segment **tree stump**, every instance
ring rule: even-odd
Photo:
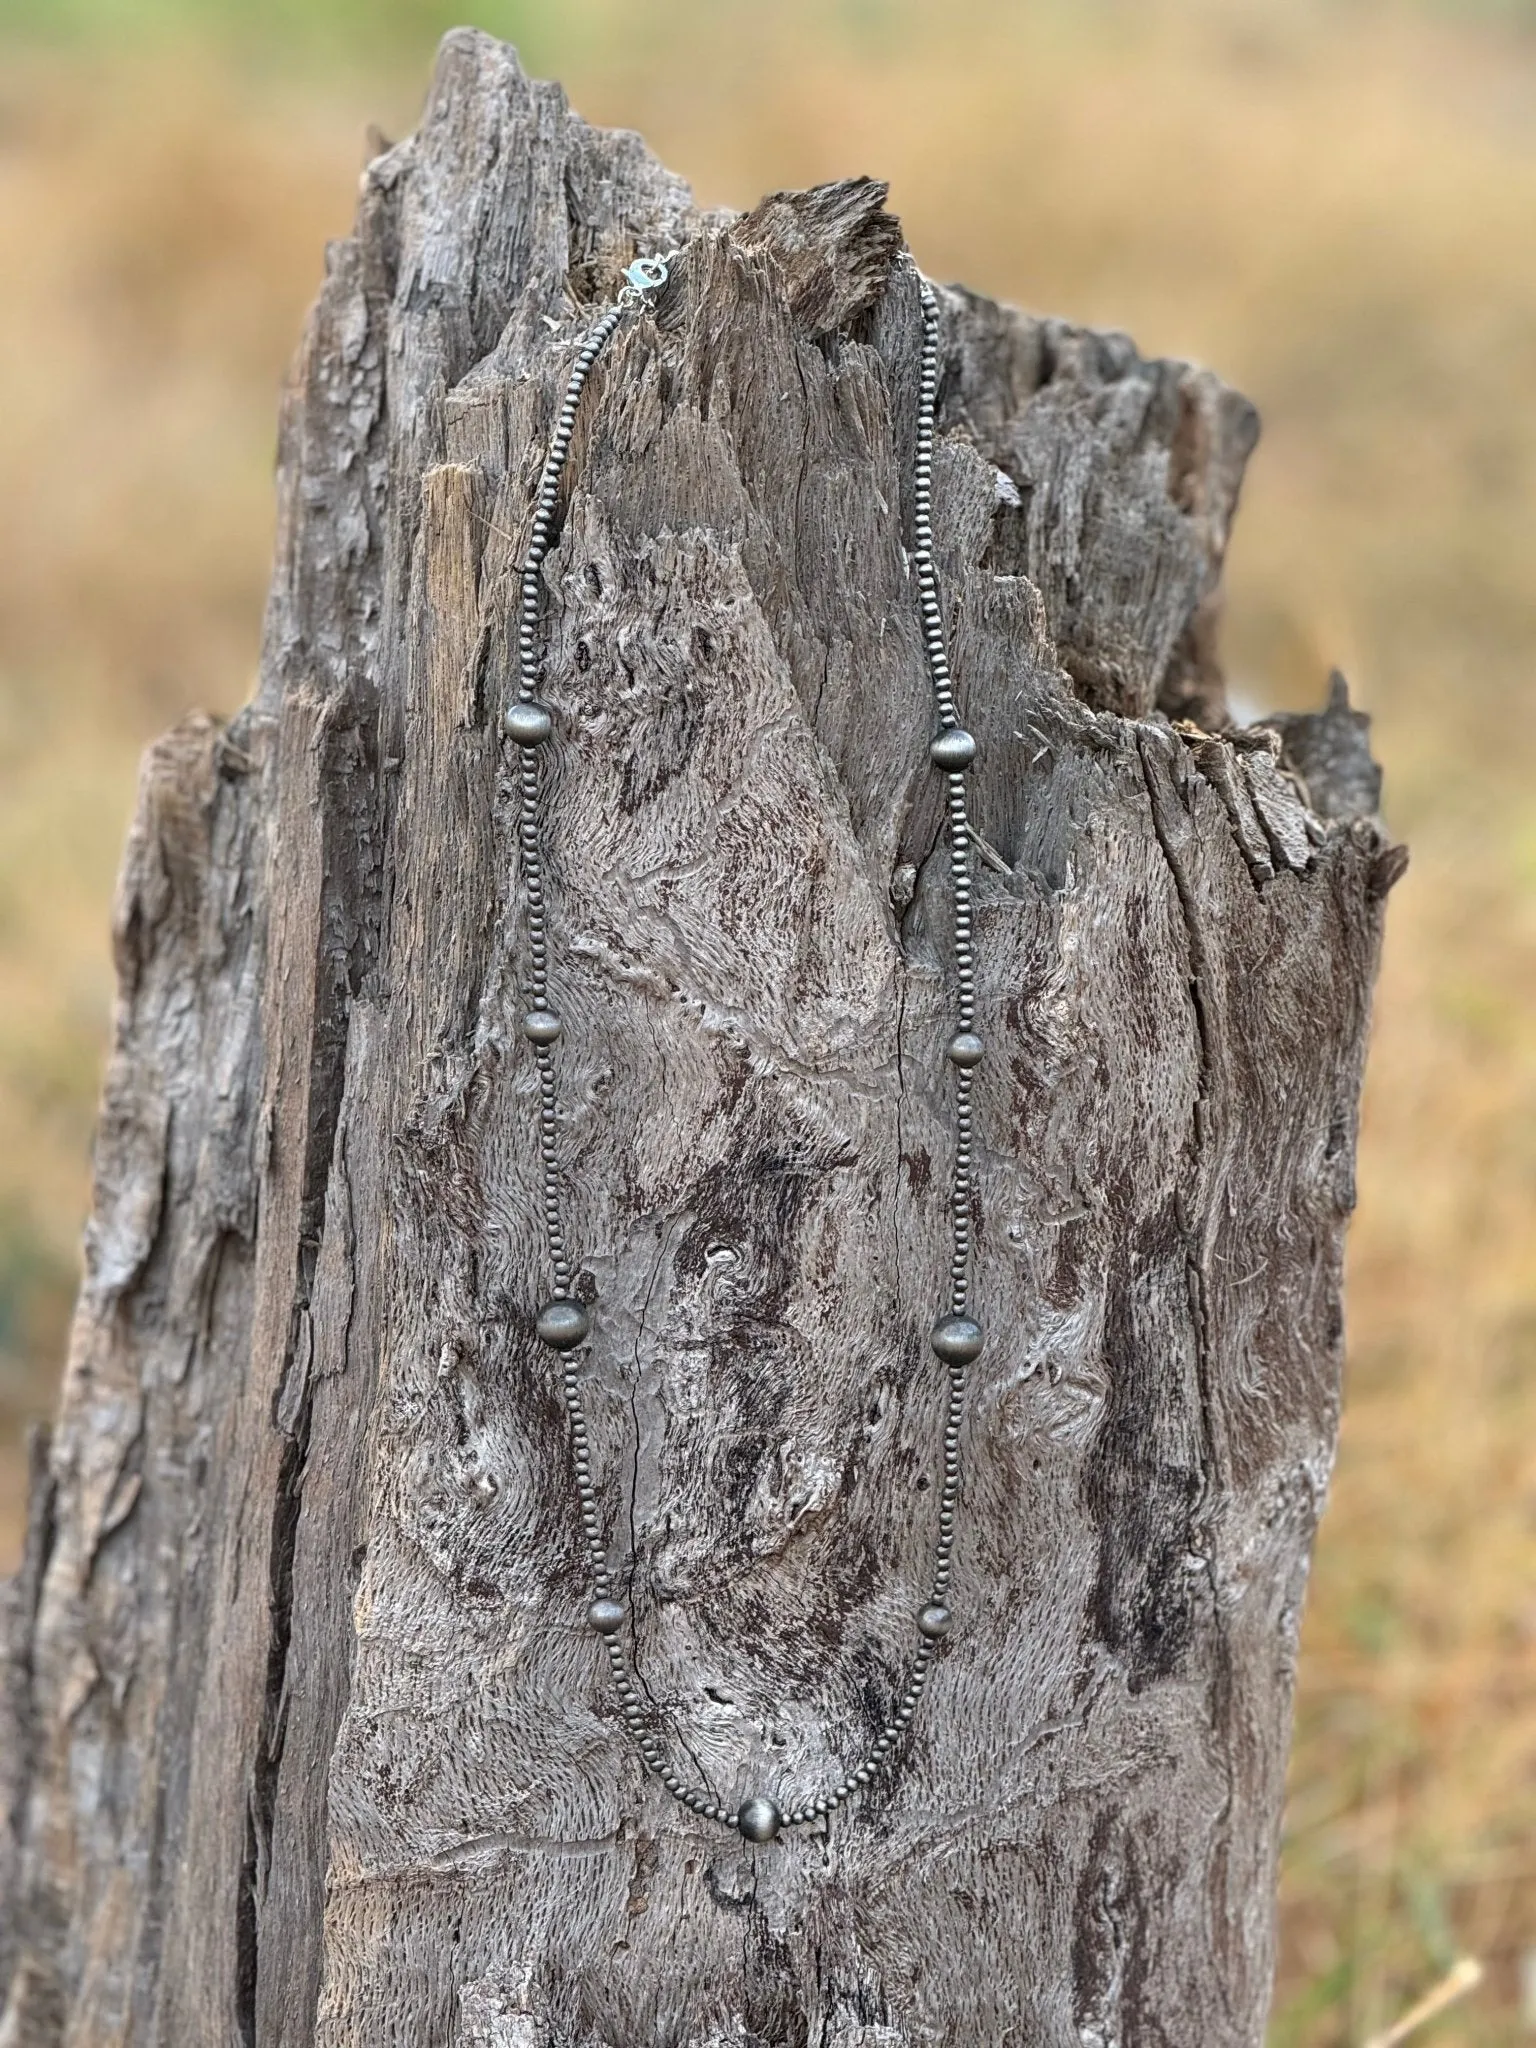
[[[860,1756],[899,1687],[925,1582],[944,1388],[925,1341],[945,1269],[947,868],[907,534],[921,319],[878,183],[775,194],[743,217],[702,212],[633,135],[590,129],[485,35],[447,38],[420,132],[367,167],[355,235],[337,246],[283,407],[278,548],[258,696],[230,725],[192,717],[149,752],[114,919],[120,993],[80,1299],[57,1427],[37,1466],[27,1564],[8,1592],[3,2048],[482,2044],[480,2048],[902,2048],[902,2044],[1257,2044],[1271,1978],[1273,1885],[1298,1617],[1338,1416],[1341,1257],[1380,904],[1402,861],[1375,821],[1376,773],[1343,689],[1320,717],[1233,728],[1213,647],[1218,574],[1256,415],[1207,371],[1141,359],[1130,342],[944,289],[935,518],[958,693],[982,749],[974,786],[982,1030],[977,1295],[992,1340],[974,1371],[951,1634],[894,1767],[823,1826],[757,1848],[678,1809],[639,1767],[591,1634],[557,1379],[531,1331],[548,1270],[536,1195],[534,1073],[516,1029],[525,964],[503,703],[536,470],[577,342],[637,251],[687,246],[659,301],[624,325],[594,374],[545,587],[557,746],[547,795],[565,1111],[559,1134],[583,1289],[598,1302],[587,1395],[614,1567],[628,1589],[653,1725],[714,1797],[823,1784]]]

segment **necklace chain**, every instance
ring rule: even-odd
[[[555,526],[558,500],[579,403],[591,369],[621,321],[664,285],[681,250],[633,262],[617,300],[599,316],[578,349],[541,472],[522,580],[518,634],[519,692],[503,719],[518,756],[520,870],[526,905],[529,1009],[521,1024],[537,1064],[542,1207],[554,1290],[536,1317],[538,1336],[560,1359],[574,1475],[592,1592],[587,1618],[606,1651],[622,1718],[643,1763],[680,1805],[757,1843],[771,1840],[785,1827],[807,1826],[836,1810],[884,1768],[914,1715],[951,1617],[948,1605],[968,1367],[982,1348],[982,1329],[969,1313],[973,1174],[972,1079],[984,1049],[975,1031],[971,848],[965,777],[977,751],[956,710],[933,554],[931,488],[938,367],[938,306],[932,288],[919,272],[923,333],[914,473],[912,571],[916,579],[923,641],[939,722],[929,755],[946,782],[956,1002],[955,1031],[948,1044],[956,1128],[950,1196],[951,1250],[947,1309],[933,1325],[929,1343],[948,1371],[941,1482],[929,1599],[914,1619],[918,1638],[897,1703],[860,1762],[825,1792],[792,1802],[757,1793],[732,1809],[679,1775],[651,1727],[627,1643],[629,1612],[615,1590],[599,1512],[577,1355],[591,1333],[592,1311],[576,1297],[556,1146],[558,1109],[556,1048],[564,1027],[550,999],[548,906],[541,836],[539,755],[554,733],[551,711],[539,700],[541,572]]]

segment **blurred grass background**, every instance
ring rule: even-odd
[[[467,15],[511,39],[593,119],[639,128],[706,201],[748,204],[767,188],[866,170],[886,177],[924,267],[1033,307],[1130,329],[1145,350],[1204,359],[1258,400],[1265,420],[1230,558],[1226,659],[1246,708],[1312,706],[1336,660],[1375,717],[1392,825],[1414,845],[1414,867],[1393,899],[1368,1091],[1349,1293],[1350,1360],[1342,1453],[1305,1626],[1273,2048],[1360,2048],[1466,1953],[1487,1966],[1484,1987],[1414,2038],[1493,2048],[1536,2038],[1536,1231],[1536,0],[780,0],[501,0]],[[231,710],[250,688],[267,567],[277,383],[319,276],[323,239],[347,230],[366,120],[398,135],[412,123],[437,33],[458,15],[433,0],[0,0],[0,1342],[0,1569],[16,1554],[24,1423],[49,1410],[74,1283],[92,1117],[110,1009],[107,908],[141,745],[191,704]]]

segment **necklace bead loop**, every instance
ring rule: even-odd
[[[592,1334],[592,1311],[571,1293],[575,1273],[564,1226],[558,1156],[557,1044],[565,1028],[548,997],[549,952],[537,750],[554,735],[554,715],[534,694],[540,679],[541,577],[581,398],[590,370],[615,330],[667,283],[681,248],[634,258],[615,301],[596,320],[575,356],[543,464],[518,609],[517,646],[521,693],[503,712],[504,731],[520,750],[516,839],[525,898],[529,1009],[519,1027],[537,1055],[538,1091],[535,1127],[546,1239],[555,1292],[536,1312],[540,1342],[565,1357],[559,1383],[569,1422],[571,1463],[591,1592],[585,1620],[603,1643],[619,1714],[643,1766],[681,1808],[758,1846],[772,1842],[785,1830],[824,1821],[884,1768],[911,1721],[952,1614],[947,1604],[959,1483],[959,1444],[965,1408],[965,1369],[983,1349],[983,1328],[968,1313],[972,1243],[971,1071],[984,1057],[983,1041],[974,1031],[975,976],[972,949],[970,835],[965,774],[978,754],[976,739],[959,721],[950,674],[938,571],[932,552],[932,477],[938,380],[939,309],[934,289],[917,273],[922,319],[922,362],[911,504],[915,547],[908,559],[923,649],[939,727],[929,745],[930,761],[950,777],[945,801],[953,911],[954,1023],[945,1051],[954,1075],[955,1138],[948,1205],[950,1310],[931,1327],[931,1349],[949,1368],[942,1442],[943,1464],[928,1602],[915,1615],[918,1642],[893,1708],[859,1760],[828,1789],[783,1805],[759,1793],[732,1809],[688,1785],[671,1766],[663,1743],[649,1727],[630,1652],[622,1641],[630,1610],[613,1594],[577,1361],[570,1355]]]

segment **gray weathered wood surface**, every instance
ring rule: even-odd
[[[978,733],[983,1069],[979,1299],[993,1338],[976,1373],[952,1636],[897,1769],[820,1834],[753,1851],[668,1804],[625,1747],[589,1634],[559,1409],[529,1325],[541,1283],[503,706],[516,582],[538,456],[577,337],[636,249],[691,244],[657,308],[627,326],[595,376],[547,585],[559,740],[549,798],[573,1235],[600,1308],[588,1382],[597,1456],[657,1727],[719,1795],[812,1785],[861,1751],[900,1674],[926,1566],[940,1386],[924,1342],[943,1266],[945,887],[913,592],[903,553],[919,309],[877,184],[777,195],[740,219],[702,213],[633,136],[590,129],[488,37],[449,37],[419,134],[368,166],[355,235],[336,247],[284,409],[278,549],[258,697],[229,727],[193,718],[150,751],[115,915],[119,1002],[81,1296],[57,1427],[37,1478],[27,1565],[6,1596],[0,2045],[763,2048],[1257,2043],[1271,1968],[1272,1891],[1298,1613],[1337,1423],[1341,1249],[1380,903],[1396,872],[1359,723],[1340,697],[1324,719],[1231,730],[1214,649],[1216,586],[1255,415],[1210,373],[1140,358],[1130,342],[946,290],[936,512],[959,692]]]

